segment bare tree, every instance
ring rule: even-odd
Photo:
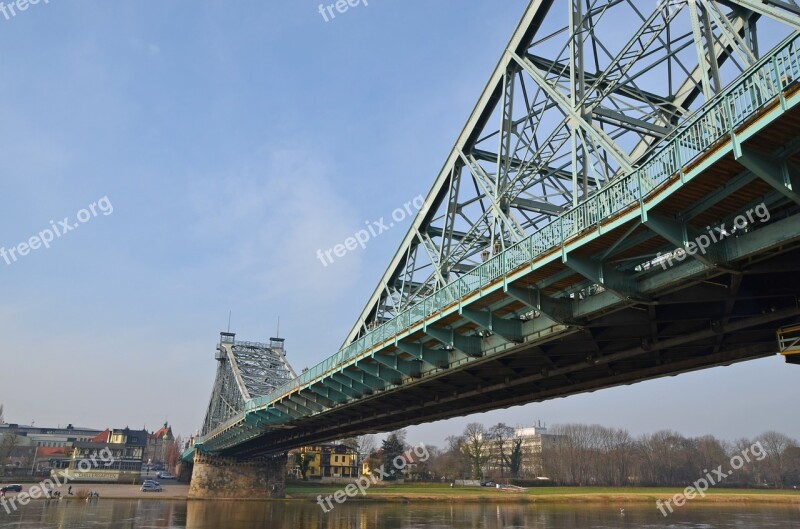
[[[634,454],[636,445],[627,431],[608,428],[598,425],[568,424],[551,427],[549,441],[543,444],[544,473],[559,484],[588,485],[622,485],[628,483],[634,471],[635,458]]]
[[[784,455],[784,459],[787,471],[784,475],[786,476],[785,483],[788,485],[800,485],[800,447],[796,446],[788,447]]]
[[[518,478],[519,476],[523,461],[523,453],[522,438],[515,437],[511,442],[511,447],[509,455],[509,471],[512,477]]]
[[[621,486],[629,484],[634,465],[634,461],[635,441],[627,430],[618,429],[613,434],[613,438],[611,452],[612,463],[615,467],[614,481],[614,485]]]
[[[425,450],[428,456],[427,459],[423,461],[415,455],[413,456],[416,467],[416,473],[417,477],[426,480],[432,480],[436,478],[437,474],[435,466],[435,462],[442,456],[442,454],[438,447],[431,445],[425,445]]]
[[[500,477],[505,478],[505,471],[510,465],[510,460],[511,440],[514,436],[515,430],[503,423],[499,423],[488,430],[488,437],[491,444],[491,453],[496,465],[500,470]]]
[[[0,404],[0,424],[5,424],[4,415],[4,405],[2,404]]]
[[[363,435],[363,436],[348,438],[341,441],[341,443],[357,453],[359,467],[363,461],[369,460],[371,455],[375,452],[377,447],[375,437],[372,435]]]
[[[468,478],[470,470],[470,464],[462,448],[464,444],[464,438],[461,436],[455,436],[451,435],[446,438],[447,444],[447,448],[431,459],[427,466],[440,480],[448,480]]]
[[[366,458],[371,454],[377,449],[377,443],[374,435],[364,435],[357,438],[357,442],[356,447],[359,454]]]
[[[466,426],[463,435],[464,439],[462,450],[469,460],[473,479],[481,479],[483,476],[483,469],[490,457],[489,446],[489,439],[485,427],[479,423],[471,423]]]
[[[166,468],[169,472],[174,473],[180,460],[181,456],[180,450],[181,442],[180,437],[175,439],[166,441],[166,444],[164,452],[164,460]]]
[[[404,446],[407,446],[406,437],[407,439],[407,432],[404,428],[395,431],[390,434],[391,435],[395,436]]]
[[[766,455],[761,463],[763,469],[766,477],[771,484],[781,487],[784,483],[784,475],[788,469],[785,460],[785,454],[788,448],[797,446],[797,442],[784,434],[774,431],[767,431],[758,437],[757,442],[760,442]]]
[[[690,483],[714,468],[728,465],[734,455],[750,454],[747,464],[727,478],[724,484],[735,486],[766,483],[785,487],[800,483],[800,448],[797,441],[779,432],[766,432],[754,440],[740,439],[732,443],[722,441],[711,435],[693,438],[688,438],[674,431],[664,430],[633,439],[628,431],[595,425],[571,424],[553,426],[538,444],[529,442],[530,456],[524,452],[522,440],[514,438],[514,432],[501,423],[488,429],[478,423],[469,423],[461,436],[447,437],[448,447],[428,465],[432,474],[450,478],[483,478],[486,464],[516,477],[522,462],[535,455],[541,458],[541,474],[562,485],[623,486],[627,485],[674,486]]]
[[[7,466],[14,450],[20,443],[19,435],[14,431],[10,431],[3,436],[2,443],[0,443],[0,473],[4,474]]]

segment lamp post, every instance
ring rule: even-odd
[[[38,445],[37,443],[35,450],[34,456],[31,468],[31,476],[35,475],[34,474],[34,470],[36,463],[36,459],[38,455]]]
[[[171,473],[171,470],[167,468],[166,455],[166,444],[168,437],[166,430],[162,436],[162,462],[164,467],[164,471],[170,473]]]

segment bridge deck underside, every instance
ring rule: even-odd
[[[689,229],[703,234],[723,220],[763,203],[770,207],[771,221],[788,223],[795,234],[754,254],[699,269],[689,279],[649,291],[646,296],[619,296],[619,301],[585,318],[578,317],[549,327],[548,332],[526,337],[524,344],[511,343],[493,353],[449,363],[448,368],[431,368],[387,388],[309,416],[277,426],[270,426],[262,436],[228,450],[242,456],[282,451],[302,444],[335,439],[359,433],[385,431],[409,425],[553,398],[766,356],[777,352],[775,331],[780,326],[798,322],[800,289],[800,241],[797,204],[776,193],[774,187],[746,170],[731,153],[719,158],[653,208],[652,213],[671,217],[680,212]],[[617,264],[669,248],[671,243],[634,219],[578,247],[572,254],[586,259],[614,248],[613,259]],[[800,168],[797,131],[800,113],[796,107],[747,140],[745,147],[750,151]],[[516,281],[511,287],[537,287],[542,293],[553,295],[586,283],[588,278],[572,271],[562,259],[556,259]],[[488,309],[497,316],[514,316],[530,309],[501,289],[469,303],[472,310]],[[435,325],[465,336],[481,328],[457,312],[437,321]],[[405,340],[433,348],[442,345],[421,329]],[[691,258],[663,271],[665,275],[690,265]],[[663,270],[640,271],[640,283]],[[752,233],[742,234],[743,239],[758,234],[758,225]]]

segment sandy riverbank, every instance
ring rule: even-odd
[[[84,501],[78,498],[82,491],[99,493],[101,499],[105,498],[114,499],[151,499],[174,500],[187,500],[189,485],[187,484],[166,481],[160,482],[163,492],[141,492],[141,485],[115,484],[72,484],[73,496],[68,496],[68,486],[56,489],[62,493],[62,500],[79,501]],[[23,492],[29,493],[30,487],[38,484],[28,483],[23,485]],[[7,498],[12,498],[17,495],[10,493]]]

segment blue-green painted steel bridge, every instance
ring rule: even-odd
[[[184,456],[189,461],[195,450],[244,458],[278,453],[297,446],[522,404],[767,356],[782,352],[794,364],[796,347],[779,347],[779,329],[796,329],[800,318],[800,83],[800,35],[795,11],[787,7],[789,36],[688,112],[672,117],[673,128],[651,142],[631,164],[614,163],[615,175],[561,208],[518,240],[488,234],[477,265],[439,278],[438,283],[384,317],[366,319],[341,350],[298,376],[288,374],[266,391],[246,394],[219,422],[210,424]],[[538,75],[543,60],[521,55],[536,39],[537,15],[551,3],[534,1],[499,65],[498,85],[490,84],[471,121],[483,125],[482,108],[508,108],[507,73]],[[479,140],[466,133],[444,181],[452,183],[454,166],[475,176],[480,167],[471,167]],[[449,194],[434,187],[418,219],[423,226],[440,204],[447,208]],[[720,73],[711,68],[701,68],[705,74],[693,77],[698,93]],[[221,345],[221,363],[230,359],[235,339],[228,334]],[[612,78],[586,73],[583,81],[598,87]],[[601,135],[586,143],[610,152]],[[587,112],[567,117],[568,121],[587,119]]]

